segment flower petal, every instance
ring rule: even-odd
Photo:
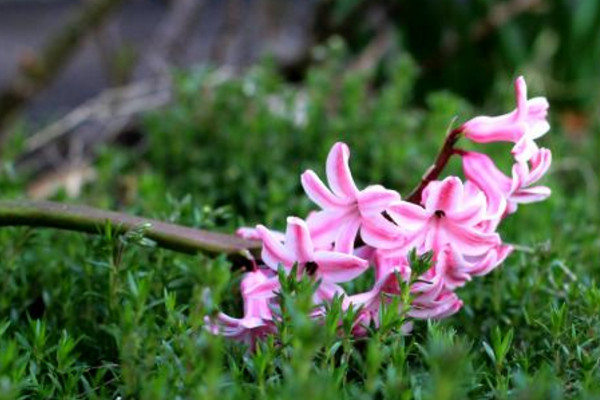
[[[361,222],[360,218],[358,216],[354,217],[350,217],[340,229],[339,228],[338,234],[335,240],[335,251],[348,254],[352,254],[353,252],[355,240],[356,239]]]
[[[263,243],[261,257],[267,266],[276,271],[277,271],[279,264],[283,264],[286,267],[291,267],[295,261],[295,255],[291,254],[282,243],[278,240],[277,236],[264,226],[262,225],[257,225],[257,230]]]
[[[373,214],[382,212],[389,207],[389,205],[395,202],[399,202],[401,199],[400,194],[395,191],[386,189],[380,185],[374,185],[366,188],[357,194],[358,205],[361,215],[366,216]]]
[[[334,144],[328,156],[326,164],[326,169],[327,179],[331,188],[336,195],[342,198],[348,197],[349,198],[355,199],[358,190],[356,187],[350,171],[348,163],[349,159],[349,150],[346,144],[339,142]]]
[[[361,226],[360,233],[362,240],[369,245],[380,249],[397,247],[404,241],[403,232],[399,227],[384,217],[380,214],[375,214],[368,219],[364,219]]]
[[[551,189],[547,187],[543,186],[536,186],[538,187],[527,188],[521,189],[511,195],[510,200],[517,203],[522,203],[524,204],[537,202],[542,201],[549,197],[551,194]]]
[[[313,302],[318,305],[325,302],[329,302],[333,299],[335,295],[345,295],[344,289],[340,286],[334,283],[323,280],[320,284],[315,293],[313,297]]]
[[[526,181],[524,186],[528,186],[536,182],[542,178],[547,172],[551,165],[552,161],[552,155],[551,151],[545,148],[541,148],[532,158],[530,161],[531,165],[531,170]]]
[[[287,225],[285,239],[285,245],[289,252],[295,256],[294,261],[300,263],[308,262],[313,260],[313,255],[314,249],[313,244],[307,225],[302,219],[295,217],[287,217]]]
[[[525,162],[531,159],[539,150],[537,145],[532,138],[525,134],[519,141],[517,141],[511,152],[517,162]]]
[[[362,274],[368,267],[368,262],[352,255],[327,251],[317,251],[314,255],[314,260],[318,266],[318,273],[324,282],[334,282],[332,283],[346,282],[351,280]]]
[[[400,201],[391,205],[387,211],[392,218],[402,229],[413,230],[418,230],[426,223],[430,216],[430,214],[422,207],[418,205],[404,201]]]
[[[463,255],[479,255],[488,251],[492,248],[500,244],[500,238],[498,234],[494,233],[490,233],[480,232],[474,229],[465,227],[450,222],[445,224],[443,229],[446,236],[447,243],[439,243],[442,245],[449,243]]]
[[[275,296],[275,292],[280,289],[280,285],[278,275],[273,276],[253,285],[245,287],[242,287],[242,295],[244,299],[271,298]]]
[[[301,183],[307,196],[316,204],[323,209],[336,208],[346,206],[353,201],[337,197],[328,189],[317,175],[311,170],[306,170],[301,176]]]
[[[463,197],[463,184],[457,177],[451,176],[441,181],[434,181],[430,183],[423,192],[422,202],[428,212],[433,213],[434,211],[441,210],[447,213],[453,211],[460,203]]]
[[[349,211],[339,210],[322,210],[324,211],[314,212],[309,215],[306,221],[311,237],[315,246],[321,248],[331,245],[334,241],[343,222],[349,215]]]
[[[506,207],[506,197],[512,185],[512,180],[499,170],[495,165],[491,158],[484,154],[476,152],[462,151],[461,154],[463,163],[463,170],[467,179],[473,183],[483,191],[487,199],[488,207],[488,214],[500,217],[504,212]]]

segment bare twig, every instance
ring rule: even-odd
[[[0,206],[0,226],[24,226],[47,227],[97,234],[101,234],[108,221],[111,225],[111,229],[118,234],[123,234],[129,231],[143,227],[144,236],[154,241],[160,247],[184,253],[226,254],[232,259],[243,264],[243,259],[248,259],[251,251],[256,252],[260,247],[260,242],[240,238],[235,236],[206,231],[110,211],[106,211],[84,206],[77,206],[51,202],[39,202],[23,201],[13,202],[1,201]]]

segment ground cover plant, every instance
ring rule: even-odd
[[[465,305],[459,313],[441,322],[415,321],[411,335],[406,335],[393,307],[383,309],[380,328],[361,338],[351,334],[352,315],[343,315],[341,302],[333,302],[323,324],[315,324],[308,315],[312,305],[311,280],[282,281],[280,337],[260,342],[252,353],[243,343],[230,342],[206,330],[204,317],[222,311],[240,317],[240,270],[232,270],[226,257],[191,256],[157,248],[137,230],[119,237],[112,226],[99,226],[102,235],[89,236],[76,233],[24,228],[1,228],[0,242],[5,253],[0,268],[0,397],[7,398],[227,398],[310,396],[314,398],[560,398],[564,397],[593,398],[599,395],[600,251],[598,192],[598,118],[587,136],[574,140],[557,123],[541,143],[552,151],[555,162],[544,182],[554,193],[544,203],[520,207],[518,218],[507,218],[498,231],[516,250],[497,270],[457,291]],[[283,231],[286,215],[306,215],[313,207],[303,195],[299,175],[305,169],[319,170],[333,143],[341,140],[351,146],[354,177],[360,188],[376,182],[408,193],[428,166],[454,117],[461,123],[477,113],[496,115],[515,107],[508,76],[503,84],[507,91],[491,94],[494,109],[478,109],[447,92],[429,93],[425,106],[412,104],[412,87],[417,71],[408,57],[388,60],[383,67],[390,78],[381,86],[377,70],[345,72],[343,47],[333,42],[325,63],[310,70],[303,86],[289,85],[266,63],[238,77],[226,77],[220,69],[178,74],[178,100],[171,108],[147,117],[148,141],[145,153],[134,153],[127,149],[107,148],[97,161],[97,181],[86,187],[79,202],[203,228],[232,232],[239,226],[261,223]],[[22,198],[25,178],[12,174],[8,160],[3,166],[0,184],[4,198]],[[506,172],[511,168],[510,145],[496,144],[485,148]],[[461,164],[457,159],[448,165],[449,174],[460,172]],[[481,151],[483,146],[463,142],[465,149]],[[531,92],[541,93],[535,82],[529,82]],[[19,150],[17,142],[8,152]]]

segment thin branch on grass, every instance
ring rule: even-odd
[[[236,236],[212,232],[130,215],[83,206],[79,206],[50,202],[14,201],[0,201],[0,226],[26,226],[55,228],[97,234],[101,234],[108,221],[113,229],[117,234],[123,234],[134,229],[143,228],[144,237],[152,240],[160,247],[188,254],[202,253],[210,255],[225,254],[236,266],[251,264],[251,252],[256,253],[260,247],[260,242],[240,238]]]

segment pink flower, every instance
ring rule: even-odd
[[[413,299],[408,315],[411,317],[419,319],[442,319],[459,311],[463,304],[454,292],[446,286],[444,277],[434,266],[424,273],[411,288]],[[435,255],[437,257],[439,253]]]
[[[434,268],[434,274],[440,278],[447,289],[452,290],[463,286],[475,276],[485,275],[502,263],[513,250],[511,246],[501,245],[480,256],[474,257],[464,257],[459,253],[453,250],[452,245],[446,245],[441,252],[437,253]]]
[[[462,254],[474,256],[480,255],[499,245],[501,240],[496,233],[484,231],[478,228],[478,224],[487,219],[486,206],[486,199],[482,192],[473,193],[465,190],[461,181],[455,177],[449,177],[441,181],[433,181],[424,189],[422,197],[423,207],[418,205],[402,201],[391,206],[388,213],[397,224],[405,230],[407,239],[399,248],[392,250],[390,254],[406,251],[415,246],[420,254],[433,249],[437,254],[446,244],[450,244]]]
[[[373,324],[375,327],[379,327],[380,321],[380,308],[384,303],[389,304],[392,300],[394,296],[400,296],[400,287],[396,276],[397,272],[403,280],[409,280],[411,272],[406,257],[387,257],[379,251],[375,256],[375,283],[372,289],[366,292],[356,294],[349,296],[344,299],[344,307],[347,308],[352,305],[354,309],[361,308],[360,312],[353,330],[354,335],[362,336],[367,333],[367,327]],[[406,331],[410,330],[408,326]]]
[[[410,316],[417,319],[443,319],[459,311],[462,307],[463,303],[454,292],[447,289],[443,289],[434,298],[426,295],[416,297],[408,314]]]
[[[275,296],[272,289],[269,293],[265,284],[273,281],[273,273],[269,270],[257,270],[245,274],[241,284],[241,292],[244,303],[244,314],[242,318],[235,318],[221,312],[217,315],[214,321],[209,316],[205,317],[205,321],[207,329],[214,334],[219,334],[232,339],[244,342],[253,348],[257,339],[261,338],[271,333],[275,333],[275,326],[273,322],[273,316],[270,307],[270,299]]]
[[[537,202],[544,200],[551,194],[551,190],[544,186],[529,187],[542,178],[549,168],[552,160],[551,152],[547,149],[542,148],[533,156],[529,162],[518,162],[513,165],[512,174],[510,178],[498,169],[492,160],[486,155],[478,152],[464,151],[458,152],[462,156],[464,175],[484,192],[488,201],[489,213],[501,218],[505,213],[512,213],[516,211],[518,204]]]
[[[398,276],[405,281],[410,280],[411,272],[406,258],[388,257],[380,253],[376,270],[376,281],[372,289],[366,292],[353,295],[348,297],[344,303],[347,308],[351,303],[354,308],[362,307],[354,332],[358,335],[366,334],[366,327],[372,324],[377,328],[380,323],[380,309],[383,304],[389,304],[394,297],[401,295]],[[462,302],[445,284],[444,276],[438,273],[435,268],[431,268],[410,288],[413,296],[413,301],[407,315],[414,318],[423,319],[440,319],[457,312],[462,306]]]
[[[335,250],[350,254],[359,230],[361,237],[365,243],[377,247],[394,239],[399,235],[398,228],[388,221],[382,214],[391,203],[400,200],[400,195],[379,185],[370,186],[361,191],[357,189],[351,174],[348,163],[349,159],[349,150],[346,144],[337,142],[332,148],[327,158],[326,169],[327,180],[331,189],[330,191],[312,170],[308,170],[302,174],[301,181],[306,193],[311,200],[321,207],[322,211],[315,213],[308,218],[307,222],[315,241],[321,244],[335,242]]]
[[[462,125],[462,131],[466,137],[476,142],[483,143],[501,141],[507,141],[515,143],[512,153],[516,160],[523,162],[529,160],[537,152],[538,148],[534,140],[544,135],[551,128],[546,118],[549,105],[545,97],[536,97],[527,101],[527,87],[523,77],[519,77],[515,82],[515,88],[517,107],[512,113],[494,117],[482,116],[471,119]]]
[[[266,265],[276,271],[280,265],[289,273],[294,264],[298,264],[298,274],[306,273],[321,281],[321,284],[317,290],[315,302],[331,299],[335,293],[343,293],[343,289],[335,283],[350,281],[364,272],[368,267],[367,261],[353,255],[333,251],[315,250],[307,225],[304,221],[296,217],[288,217],[284,243],[280,242],[277,237],[261,224],[257,226],[263,242],[262,258]]]

